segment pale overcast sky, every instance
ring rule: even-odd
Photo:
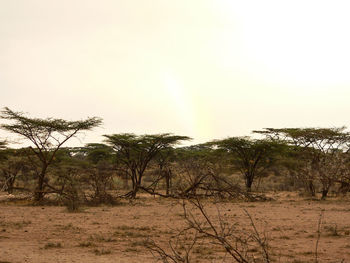
[[[31,116],[64,118],[73,120],[95,115],[104,118],[104,126],[82,137],[82,143],[100,141],[102,134],[129,132],[140,134],[169,132],[194,137],[194,143],[231,136],[249,135],[252,130],[267,127],[328,127],[349,125],[350,107],[350,2],[331,0],[274,1],[194,0],[0,0],[0,85],[1,89],[0,106],[30,113]],[[1,131],[2,138],[9,136]]]

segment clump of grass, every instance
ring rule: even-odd
[[[272,228],[272,231],[281,231],[281,228],[279,226],[277,227]]]
[[[147,226],[139,227],[129,226],[123,225],[121,226],[114,227],[119,230],[130,230],[145,231],[149,231],[154,229]]]
[[[79,247],[92,247],[96,246],[93,242],[89,241],[87,241],[79,243]]]
[[[114,236],[130,238],[147,238],[149,235],[149,233],[136,232],[135,230],[135,232],[129,231],[115,231],[113,234]]]
[[[65,224],[63,225],[59,224],[53,225],[58,229],[60,230],[58,231],[67,231],[76,233],[80,233],[82,230],[82,228],[75,226],[71,223],[67,223],[69,224]]]
[[[335,224],[331,226],[325,226],[325,228],[328,232],[329,237],[330,236],[334,236],[335,237],[340,236],[340,232],[339,234],[337,227],[337,224]]]
[[[51,242],[47,242],[49,243],[45,244],[44,249],[58,248],[62,248],[62,244],[59,242],[55,243]]]
[[[127,226],[124,225],[116,227],[117,231],[114,232],[113,236],[123,237],[132,238],[146,238],[150,235],[150,231],[154,230],[154,228],[151,228],[147,226],[141,227]]]
[[[312,251],[306,251],[300,254],[304,255],[312,255],[315,253]]]
[[[89,240],[100,242],[114,242],[117,240],[111,237],[106,237],[100,234],[96,234],[94,235],[90,235]]]
[[[134,247],[138,246],[141,247],[146,247],[148,243],[147,242],[146,240],[142,240],[140,241],[135,241],[131,243],[131,246]]]
[[[31,224],[32,222],[29,220],[25,220],[17,222],[0,221],[0,227],[9,227],[17,229],[20,229]]]
[[[107,249],[95,249],[92,251],[96,254],[94,255],[100,255],[98,256],[103,255],[111,254],[111,250]]]
[[[157,231],[160,233],[167,235],[172,235],[176,233],[172,230],[165,230],[163,231]]]
[[[290,237],[286,235],[282,235],[281,237],[280,235],[280,239],[288,240],[292,239]]]
[[[124,252],[138,252],[140,251],[136,248],[132,247],[129,247],[125,249]]]

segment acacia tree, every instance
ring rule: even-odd
[[[5,107],[1,113],[0,117],[10,123],[1,124],[1,128],[18,135],[30,141],[32,146],[28,146],[32,154],[27,155],[33,165],[36,169],[37,185],[34,193],[34,197],[37,202],[43,199],[45,193],[45,189],[48,185],[46,181],[46,177],[48,168],[53,161],[57,152],[65,142],[74,137],[81,131],[88,130],[98,126],[102,123],[101,119],[97,117],[88,118],[84,120],[76,121],[69,121],[61,119],[48,118],[44,119],[38,118],[31,118],[20,112],[13,111],[6,107]],[[35,161],[32,157],[33,154],[36,158]]]
[[[338,161],[340,164],[340,177],[338,178],[338,182],[340,185],[338,189],[338,193],[341,194],[345,194],[350,191],[350,153],[348,152],[346,152],[339,155]]]
[[[285,153],[280,163],[279,169],[283,169],[289,176],[293,181],[294,185],[298,185],[302,184],[306,190],[311,196],[315,196],[316,190],[314,182],[316,178],[315,179],[315,174],[312,163],[312,160],[309,159],[311,149],[303,149],[302,147],[291,145],[289,145],[286,149]]]
[[[92,143],[82,147],[64,148],[62,147],[57,153],[50,169],[50,188],[54,185],[68,209],[72,211],[77,210],[82,202],[90,202],[96,204],[113,202],[112,196],[107,192],[113,184],[112,181],[115,169],[113,159],[113,153],[111,147],[98,143]]]
[[[55,188],[56,193],[59,194],[61,200],[66,206],[69,211],[77,211],[79,208],[81,203],[84,199],[84,187],[82,178],[84,177],[84,173],[85,161],[81,159],[77,152],[76,148],[69,148],[63,147],[58,150],[52,163],[50,167],[50,187],[51,189]]]
[[[113,197],[106,191],[112,188],[113,182],[113,177],[118,166],[118,160],[116,160],[113,150],[111,147],[104,144],[96,143],[92,143],[87,145],[80,151],[85,152],[86,156],[86,166],[84,170],[87,182],[92,191],[92,201],[98,203],[109,203],[113,202]]]
[[[154,160],[158,168],[158,173],[159,177],[158,178],[155,182],[155,187],[161,179],[165,179],[165,195],[168,196],[170,195],[170,191],[172,184],[173,171],[172,170],[172,165],[171,165],[174,160],[175,156],[175,149],[173,147],[169,147],[162,149],[156,156]]]
[[[195,196],[198,190],[207,188],[203,185],[212,178],[215,174],[214,170],[213,155],[213,150],[205,145],[201,144],[202,145],[195,145],[176,149],[175,155],[177,177],[176,191],[178,196],[186,197]]]
[[[145,171],[149,164],[161,150],[168,148],[177,144],[181,141],[190,139],[190,137],[174,135],[168,133],[148,135],[137,135],[129,133],[122,134],[104,135],[108,144],[112,146],[116,153],[118,158],[127,168],[128,175],[132,181],[132,191],[126,195],[135,198],[138,191],[142,188],[142,181]]]
[[[250,192],[253,182],[256,177],[260,176],[269,168],[273,165],[278,158],[278,153],[280,152],[282,145],[273,141],[269,140],[255,140],[248,137],[231,137],[226,139],[213,141],[210,144],[219,148],[220,149],[225,150],[228,154],[232,156],[232,161],[234,165],[241,173],[244,177],[247,191]]]
[[[315,195],[314,185],[313,183],[314,179],[318,179],[322,186],[322,199],[326,198],[330,188],[334,185],[342,175],[344,169],[342,168],[344,156],[346,155],[343,154],[349,152],[350,133],[345,132],[346,127],[341,127],[337,128],[283,128],[281,129],[267,128],[262,131],[255,131],[276,141],[282,141],[294,147],[295,151],[299,152],[303,158],[303,162],[306,169],[303,169],[304,173],[303,174],[308,182],[308,188],[313,196]]]

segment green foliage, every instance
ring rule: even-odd
[[[118,166],[118,160],[116,160],[115,155],[112,148],[104,144],[98,144],[87,144],[81,151],[85,154],[86,160],[87,165],[84,171],[85,175],[85,181],[93,194],[90,197],[91,201],[95,203],[105,203],[109,204],[115,202],[111,195],[108,192],[108,190],[113,188],[113,176]]]
[[[350,133],[345,131],[346,127],[339,127],[337,128],[285,128],[281,129],[267,128],[262,131],[255,131],[275,141],[282,141],[286,143],[290,146],[289,159],[289,167],[298,171],[297,176],[305,182],[306,187],[313,197],[315,192],[314,180],[318,180],[322,186],[322,199],[326,198],[329,190],[336,182],[342,182],[346,184],[350,176],[348,165],[349,159],[348,153],[349,151]]]
[[[210,160],[212,150],[204,145],[193,145],[195,146],[184,147],[176,149],[175,154],[176,158],[176,162],[177,176],[175,181],[175,185],[174,189],[179,196],[189,196],[196,195],[198,190],[202,187],[205,182],[211,175],[211,169],[213,164]]]
[[[254,178],[258,176],[262,176],[264,172],[273,165],[275,164],[284,148],[283,144],[270,140],[258,140],[252,139],[248,137],[231,137],[226,139],[213,141],[209,145],[215,146],[219,149],[223,150],[232,157],[232,161],[234,165],[241,173],[245,178],[246,186],[248,191],[250,191]]]
[[[179,148],[175,150],[176,158],[176,160],[194,159],[201,160],[212,160],[220,154],[220,151],[214,149],[208,144],[199,144],[195,145],[184,147]]]
[[[177,196],[193,197],[199,195],[213,196],[222,198],[229,197],[237,197],[241,193],[236,180],[232,174],[232,166],[226,152],[220,149],[216,149],[210,144],[199,144],[191,146],[179,148],[175,150],[175,155],[176,157],[174,165],[176,169],[176,175],[174,178],[174,184],[173,188]]]
[[[162,150],[176,145],[181,141],[190,139],[189,137],[185,136],[172,135],[167,133],[162,134],[144,135],[137,135],[129,133],[122,134],[104,135],[107,139],[106,138],[106,142],[111,145],[116,152],[123,156],[127,154],[131,155],[131,157],[140,157],[143,159],[151,159],[158,153]]]
[[[87,200],[99,203],[111,203],[113,199],[110,190],[115,190],[117,176],[123,179],[125,189],[128,189],[129,178],[132,183],[132,191],[124,195],[134,198],[139,190],[161,196],[187,196],[200,194],[220,196],[240,192],[239,186],[241,182],[236,173],[242,174],[248,191],[243,195],[254,195],[249,192],[255,179],[259,178],[258,187],[263,178],[273,173],[278,177],[284,174],[300,184],[294,184],[299,188],[303,185],[313,194],[320,185],[323,196],[327,195],[329,189],[335,185],[340,185],[339,190],[345,193],[350,189],[350,133],[346,132],[345,127],[335,128],[285,128],[279,129],[269,128],[255,132],[266,137],[266,139],[255,139],[248,137],[231,137],[202,144],[179,148],[174,148],[182,141],[191,140],[186,136],[180,136],[167,133],[138,135],[127,133],[104,135],[105,143],[93,143],[74,148],[64,148],[63,144],[69,139],[78,135],[80,131],[89,130],[101,124],[101,119],[95,117],[77,121],[49,118],[44,119],[27,117],[24,113],[4,108],[0,114],[4,121],[1,125],[2,129],[13,133],[31,142],[31,146],[16,150],[8,148],[5,141],[0,141],[0,187],[10,192],[15,189],[29,190],[34,192],[35,199],[39,201],[48,193],[56,193],[62,198],[69,209],[76,210],[82,202]],[[165,184],[165,195],[160,191]]]
[[[92,164],[96,164],[102,161],[115,162],[115,155],[113,151],[112,147],[109,146],[104,144],[98,143],[90,143],[80,150],[80,152],[85,154],[88,161],[94,163]]]
[[[69,211],[77,211],[82,203],[87,201],[90,203],[109,203],[113,202],[112,197],[106,192],[113,184],[113,173],[114,169],[113,162],[109,160],[110,156],[106,155],[94,154],[100,150],[95,148],[104,148],[103,146],[89,145],[84,147],[71,149],[69,148],[63,148],[58,151],[51,170],[52,176],[55,180],[53,183],[58,191]]]
[[[282,141],[290,145],[299,146],[306,148],[311,148],[316,149],[323,152],[330,152],[334,150],[342,149],[345,144],[349,141],[350,133],[345,132],[346,127],[340,127],[336,128],[283,128],[279,129],[271,128],[266,128],[262,131],[255,131],[253,132],[261,134],[275,141]]]
[[[115,151],[117,159],[120,160],[127,169],[128,174],[132,181],[133,185],[133,189],[130,195],[133,199],[141,186],[141,181],[145,171],[150,162],[163,150],[167,149],[177,144],[181,141],[190,139],[190,137],[174,135],[166,133],[162,134],[144,135],[138,135],[127,133],[122,134],[104,135],[106,137],[106,141]]]
[[[36,175],[38,180],[37,187],[34,194],[36,200],[39,201],[43,199],[45,192],[45,188],[50,187],[47,182],[46,176],[49,165],[53,162],[57,152],[66,141],[77,135],[79,131],[88,130],[100,125],[103,121],[99,118],[95,117],[79,121],[65,121],[67,120],[48,118],[44,119],[27,117],[22,113],[13,111],[6,107],[3,110],[0,117],[5,120],[11,122],[6,124],[2,124],[1,128],[25,138],[33,144],[29,148],[36,158],[36,160],[34,160],[29,153],[27,158],[30,158],[33,166],[36,166]]]
[[[9,131],[23,136],[30,140],[37,141],[37,139],[42,138],[42,143],[44,144],[46,139],[50,134],[54,132],[63,133],[67,132],[71,133],[71,131],[89,130],[95,127],[100,125],[103,121],[99,118],[95,117],[84,120],[78,121],[69,121],[61,119],[48,118],[44,119],[38,118],[31,118],[27,117],[21,112],[17,112],[13,111],[6,107],[5,107],[1,113],[1,118],[10,121],[14,121],[14,124],[5,124],[1,125],[2,128]]]

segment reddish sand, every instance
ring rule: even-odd
[[[126,201],[118,206],[111,206],[90,207],[79,213],[68,213],[65,207],[49,206],[29,206],[24,201],[18,202],[0,202],[0,262],[30,262],[34,263],[53,262],[156,262],[156,260],[144,246],[143,241],[148,238],[155,240],[162,246],[167,247],[167,240],[183,226],[182,207],[176,200],[143,198],[130,203]],[[243,209],[247,210],[254,219],[260,231],[265,230],[269,238],[273,260],[279,262],[314,262],[314,254],[317,237],[317,224],[321,209],[324,213],[321,229],[321,237],[319,241],[319,254],[320,262],[350,262],[350,202],[345,200],[315,201],[302,200],[290,195],[286,197],[281,195],[277,201],[249,203],[239,202],[225,202],[217,204],[206,201],[205,206],[209,214],[214,218],[217,214],[217,207],[228,222],[234,223],[243,230],[251,228]],[[196,250],[193,256],[193,262],[222,262],[215,253],[203,253]],[[211,249],[206,247],[207,252]]]

